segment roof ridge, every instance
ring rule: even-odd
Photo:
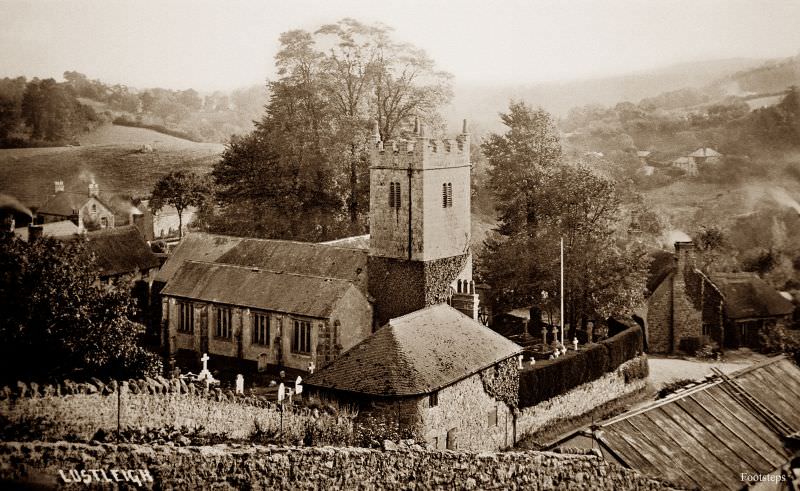
[[[333,245],[322,243],[283,239],[275,239],[255,237],[246,237],[230,235],[209,233],[210,232],[192,232],[192,234],[203,234],[212,237],[217,237],[231,239],[237,239],[243,241],[266,242],[278,242],[290,244],[298,244],[310,246],[316,246],[322,248],[331,248],[348,251],[356,251],[359,253],[365,253],[363,249]],[[342,239],[334,239],[338,241]]]
[[[307,274],[284,271],[279,271],[253,266],[248,266],[212,261],[207,261],[192,259],[185,259],[183,263],[194,263],[203,264],[233,268],[252,271],[250,272],[261,272],[295,276],[328,280],[338,282],[348,283],[354,286],[352,281],[342,278]]]
[[[441,303],[434,304],[425,307],[391,319],[384,325],[392,326],[393,321],[406,320],[411,319],[422,313],[438,307],[445,306],[450,306],[443,302]],[[470,318],[456,309],[452,309],[461,314],[466,317]]]

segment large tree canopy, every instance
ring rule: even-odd
[[[335,24],[325,25],[314,32],[295,30],[280,35],[281,47],[275,58],[279,78],[268,83],[271,98],[254,132],[231,141],[213,173],[218,187],[219,215],[210,221],[212,229],[219,232],[312,240],[317,240],[364,232],[368,225],[369,184],[367,147],[375,120],[383,140],[399,137],[411,128],[416,115],[433,127],[439,123],[437,109],[451,98],[450,76],[435,69],[433,61],[420,49],[393,41],[386,26],[363,24],[351,19],[345,19]]]
[[[151,194],[150,208],[159,212],[166,204],[174,207],[178,213],[179,223],[179,238],[182,238],[183,228],[183,212],[190,207],[199,207],[205,203],[210,192],[206,179],[192,172],[180,171],[173,171],[163,176],[157,181]]]
[[[99,283],[93,269],[92,259],[80,242],[64,242],[45,238],[30,242],[7,236],[0,239],[0,336],[3,340],[0,350],[0,377],[6,381],[48,377],[100,376],[105,377],[130,377],[158,373],[161,363],[157,356],[140,347],[137,342],[144,328],[128,319],[135,314],[129,290],[113,288]]]
[[[561,149],[549,115],[541,109],[534,110],[521,103],[512,103],[509,113],[502,117],[509,129],[502,135],[492,135],[483,143],[483,151],[490,165],[490,185],[498,205],[500,223],[496,232],[490,236],[478,258],[477,268],[482,279],[492,286],[493,300],[500,309],[531,306],[546,311],[558,303],[560,275],[559,244],[563,237],[565,249],[565,318],[574,328],[591,320],[603,320],[614,314],[629,314],[643,299],[647,263],[644,247],[621,240],[625,231],[619,229],[620,203],[614,183],[585,167],[566,164],[560,160]]]

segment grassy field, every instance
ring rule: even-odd
[[[136,196],[148,195],[156,180],[162,175],[173,170],[187,169],[200,173],[208,172],[224,148],[223,144],[195,143],[145,129],[108,125],[82,138],[82,146],[45,148],[7,149],[0,150],[0,193],[10,194],[29,206],[41,205],[52,193],[53,180],[64,180],[66,190],[83,192],[93,177],[100,186],[101,193],[124,193]],[[143,145],[149,145],[153,151],[142,152]]]

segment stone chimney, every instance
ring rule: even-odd
[[[671,352],[682,349],[682,341],[688,338],[698,338],[702,333],[702,317],[700,276],[695,270],[695,261],[696,249],[694,243],[690,241],[675,242],[676,256],[676,269],[672,283],[672,301]]]
[[[54,193],[64,192],[64,182],[60,180],[56,181],[54,181]]]
[[[89,184],[88,189],[88,196],[91,197],[98,197],[99,195],[99,185],[93,181]]]
[[[459,279],[457,282],[456,292],[453,293],[451,300],[452,307],[475,320],[478,320],[479,304],[479,297],[475,290],[474,281],[470,280],[463,280]]]

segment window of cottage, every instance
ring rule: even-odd
[[[108,226],[108,219],[105,217],[101,217],[101,227],[103,228],[107,228]]]
[[[294,326],[292,342],[292,352],[302,354],[310,354],[311,350],[311,323],[307,321],[294,320]]]
[[[91,208],[91,212],[96,214],[97,210],[96,204],[92,204]]]
[[[434,392],[429,395],[429,407],[436,407],[438,404],[438,391]]]
[[[184,301],[179,304],[179,320],[178,331],[185,333],[193,333],[194,317],[194,312],[193,305]]]
[[[255,344],[267,346],[270,344],[270,319],[268,315],[257,313],[253,315],[252,338],[252,344]]]
[[[227,307],[218,307],[217,312],[216,327],[215,334],[217,338],[228,339],[232,339],[232,310]]]

